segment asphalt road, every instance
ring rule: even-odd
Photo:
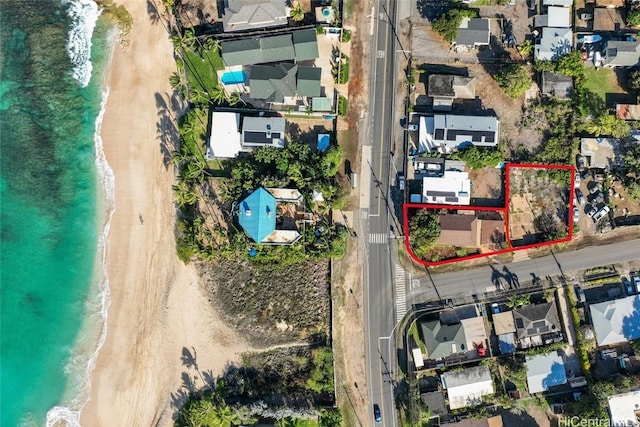
[[[370,403],[380,405],[383,426],[396,426],[392,382],[392,366],[396,366],[394,349],[388,338],[395,324],[392,270],[395,254],[395,241],[389,237],[393,209],[390,198],[391,143],[394,130],[393,116],[395,97],[395,66],[396,42],[391,24],[395,21],[396,0],[376,0],[373,11],[373,30],[370,67],[371,73],[370,92],[363,144],[372,146],[370,159],[363,159],[361,174],[370,174],[370,180],[364,178],[362,182],[370,182],[370,188],[361,190],[370,192],[368,207],[360,206],[360,234],[365,240],[365,305],[365,353],[367,368],[367,380]],[[365,424],[373,426],[375,422],[372,407]]]
[[[543,279],[547,276],[555,276],[573,271],[599,266],[636,260],[640,260],[640,239],[601,246],[592,246],[575,251],[559,253],[515,263],[505,264],[497,264],[474,269],[448,273],[429,275],[419,278],[419,286],[415,286],[407,292],[408,303],[413,304],[438,299],[438,292],[442,299],[475,294],[479,295],[493,288],[492,277],[509,272],[517,277],[519,282],[531,281],[534,276]]]

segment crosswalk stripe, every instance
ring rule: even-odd
[[[400,265],[396,264],[394,271],[395,298],[396,310],[396,321],[399,321],[403,318],[407,311],[406,298],[406,292],[405,273]]]
[[[388,240],[388,235],[384,233],[370,233],[369,236],[369,243],[372,244],[386,244]]]

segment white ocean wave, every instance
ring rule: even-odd
[[[98,257],[102,270],[95,276],[100,278],[97,294],[90,297],[87,303],[87,316],[84,320],[85,327],[91,330],[95,330],[95,334],[88,334],[77,343],[72,356],[65,369],[70,383],[68,392],[72,397],[65,404],[51,408],[47,413],[46,426],[51,427],[60,423],[72,427],[80,427],[80,415],[89,398],[91,389],[91,376],[99,353],[106,339],[107,333],[107,319],[110,302],[110,291],[107,267],[108,245],[108,239],[112,217],[115,210],[115,177],[113,171],[107,161],[103,148],[103,143],[100,133],[109,92],[108,86],[103,90],[100,110],[95,125],[94,143],[95,147],[95,161],[106,210],[104,225],[98,241]],[[99,337],[96,344],[95,335],[99,332]]]
[[[61,0],[61,4],[67,7],[67,15],[71,18],[72,22],[69,32],[69,36],[67,44],[67,52],[73,66],[72,73],[73,77],[77,80],[81,87],[86,87],[90,81],[93,67],[91,61],[91,41],[93,33],[100,11],[96,3],[92,0]]]

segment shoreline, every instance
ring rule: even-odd
[[[111,168],[115,177],[114,206],[109,224],[109,211],[105,212],[105,224],[101,239],[107,234],[104,284],[110,288],[101,287],[99,296],[111,296],[110,301],[103,301],[106,319],[101,332],[107,335],[103,345],[97,343],[94,369],[90,359],[87,369],[90,390],[88,400],[82,405],[79,422],[84,426],[141,425],[171,426],[176,408],[184,402],[188,393],[204,386],[203,371],[215,378],[228,363],[238,359],[240,353],[252,349],[223,323],[201,289],[199,277],[193,265],[185,266],[177,258],[174,239],[175,213],[172,188],[174,180],[173,166],[167,162],[167,147],[161,145],[168,134],[177,139],[175,101],[168,79],[175,70],[172,45],[161,22],[152,24],[146,10],[146,3],[133,0],[120,0],[134,18],[129,45],[125,51],[115,40],[106,79],[109,92],[100,131],[106,166]],[[103,187],[100,191],[109,205],[107,188]],[[98,172],[101,183],[110,176]],[[96,150],[96,166],[101,154]]]

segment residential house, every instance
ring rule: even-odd
[[[561,328],[555,303],[554,301],[549,303],[533,304],[522,306],[513,310],[514,321],[516,328],[516,334],[521,348],[527,348],[542,345],[546,343],[546,336],[553,334],[554,335],[561,332]]]
[[[225,0],[222,18],[224,32],[244,31],[286,26],[288,22],[288,15],[285,0]]]
[[[486,419],[467,418],[457,422],[451,423],[447,423],[445,427],[503,427],[503,421],[501,415],[496,415]]]
[[[211,116],[211,133],[208,138],[207,151],[207,158],[235,158],[241,152],[247,152],[259,147],[268,146],[279,148],[284,148],[285,122],[284,117],[259,117],[243,116],[238,113],[212,111]]]
[[[238,220],[240,225],[253,241],[259,244],[280,245],[290,245],[299,240],[301,236],[295,227],[295,217],[286,222],[282,219],[285,214],[282,208],[284,204],[298,204],[302,202],[303,198],[300,192],[294,189],[272,189],[260,187],[240,202],[238,206]],[[286,224],[287,228],[278,228],[282,226]]]
[[[494,394],[494,389],[489,368],[485,366],[478,366],[457,371],[444,372],[441,376],[442,387],[447,391],[447,395],[449,402],[449,408],[452,410],[477,405],[483,402],[481,397]]]
[[[505,232],[503,220],[487,220],[479,219],[473,214],[448,214],[440,216],[440,223],[441,231],[437,243],[441,245],[450,245],[458,247],[478,247],[495,243],[493,240],[496,233],[503,237]]]
[[[616,112],[616,118],[623,120],[640,120],[640,97],[636,104],[615,104]]]
[[[608,397],[608,403],[611,423],[610,426],[615,427],[640,427],[640,390],[637,390]]]
[[[423,177],[423,203],[461,205],[470,205],[470,200],[471,182],[469,178],[468,172],[450,171],[445,171],[442,176],[429,176]]]
[[[542,84],[541,85],[541,92],[543,96],[552,97],[563,100],[571,99],[570,98],[573,88],[573,81],[572,77],[554,73],[549,71],[543,71],[541,75]]]
[[[433,97],[433,110],[451,110],[454,99],[475,99],[475,90],[476,82],[475,78],[440,74],[431,74],[428,78],[428,96]]]
[[[481,46],[488,46],[490,43],[490,20],[485,18],[463,18],[458,31],[454,44],[457,46],[463,46],[467,48],[475,48]]]
[[[421,116],[419,123],[419,152],[431,152],[436,151],[444,153],[450,153],[460,148],[470,145],[486,147],[497,147],[499,140],[499,121],[497,117],[489,116],[474,116],[443,114],[436,114],[432,116]]]
[[[625,9],[615,8],[607,8],[599,7],[594,9],[593,31],[600,32],[618,32],[625,28],[625,23],[623,14]]]
[[[438,320],[433,320],[420,323],[420,327],[422,338],[426,348],[426,358],[433,360],[440,360],[455,354],[468,351],[464,329],[461,323],[449,324],[442,323]]]
[[[606,67],[634,67],[640,63],[640,41],[617,41],[609,40],[606,44],[603,53],[603,65]]]
[[[297,62],[318,59],[317,35],[314,29],[304,29],[285,34],[246,38],[245,39],[224,41],[220,43],[224,67],[242,66],[289,61]]]
[[[581,138],[580,149],[580,154],[585,158],[586,168],[608,169],[620,165],[622,160],[619,148],[619,143],[616,139],[610,138],[602,138]]]
[[[288,98],[305,97],[317,97],[321,95],[321,74],[322,70],[320,68],[299,66],[291,63],[279,63],[272,65],[254,65],[250,67],[250,76],[249,89],[251,98],[265,101],[271,103],[284,103],[288,104],[292,102],[287,100]]]
[[[602,346],[613,345],[618,343],[625,342],[640,338],[640,295],[634,295],[624,298],[590,305],[590,309],[591,319],[595,333],[597,345]]]
[[[556,350],[546,355],[526,356],[527,382],[527,386],[530,394],[545,392],[551,388],[557,386],[562,385],[567,383],[566,371],[563,358]]]
[[[494,313],[492,316],[494,328],[496,334],[498,338],[499,347],[502,354],[510,354],[514,353],[516,349],[514,332],[515,334],[516,328],[512,311],[506,311],[508,312]]]
[[[540,27],[571,28],[571,8],[559,6],[549,6],[547,9],[547,15],[534,16],[534,26],[539,28]]]
[[[561,57],[570,53],[573,47],[573,33],[571,28],[544,27],[542,30],[542,37],[538,40],[534,46],[534,58],[537,60],[556,60]]]

